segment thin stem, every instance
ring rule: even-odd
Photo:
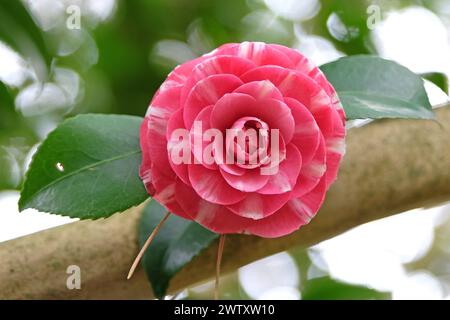
[[[219,289],[220,271],[221,263],[224,246],[225,240],[225,236],[223,233],[220,237],[217,255],[216,266],[216,275],[215,284],[214,299],[217,300],[219,299]]]
[[[137,267],[145,252],[151,243],[161,227],[168,218],[170,216],[170,212],[167,212],[165,216],[163,218],[158,224],[152,232],[144,244],[139,253],[136,257],[131,267],[127,277],[127,280],[131,278],[133,275]]]

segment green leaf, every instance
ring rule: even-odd
[[[447,94],[449,93],[448,88],[449,90],[449,85],[447,76],[445,74],[437,72],[433,72],[429,73],[421,74],[421,77],[433,83],[437,86]]]
[[[74,117],[65,121],[46,138],[34,156],[26,177],[19,202],[19,209],[34,208],[40,211],[84,219],[94,219],[107,217],[143,202],[148,196],[143,184],[139,177],[138,172],[141,159],[141,154],[139,142],[139,128],[143,118],[130,116],[112,115],[87,114]]]
[[[435,118],[433,111],[427,96],[422,78],[404,67],[392,61],[373,56],[363,55],[358,55],[343,58],[322,66],[322,70],[337,92],[344,108],[348,120],[370,118],[374,119],[385,118],[398,118],[431,119]]]
[[[203,250],[207,248],[218,235],[204,228],[198,224],[192,221],[186,220],[172,214],[166,221],[149,247],[142,260],[142,264],[147,275],[152,285],[155,296],[159,298],[163,297],[166,293],[170,279]],[[150,234],[167,212],[157,201],[152,200],[144,209],[139,228],[139,241],[141,248]]]
[[[308,280],[302,292],[302,299],[305,300],[374,300],[387,300],[391,297],[390,293],[377,291],[363,286],[348,284],[335,280],[327,276],[324,277]]]

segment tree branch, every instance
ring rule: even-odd
[[[347,139],[347,152],[338,179],[329,192],[325,203],[317,216],[311,223],[292,235],[277,239],[264,239],[251,236],[229,236],[224,251],[222,269],[225,273],[258,259],[296,246],[307,247],[332,237],[361,224],[411,209],[436,205],[450,199],[450,107],[436,110],[439,122],[414,120],[381,120],[361,128],[351,129]],[[127,272],[137,252],[137,227],[141,206],[105,220],[77,222],[0,244],[0,298],[58,299],[71,298],[151,298],[151,291],[140,267],[133,280],[125,281]],[[173,292],[213,277],[217,242],[183,269],[171,282],[170,291]],[[66,286],[66,270],[69,265],[77,265],[81,268],[82,290],[68,290]]]

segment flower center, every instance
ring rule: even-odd
[[[269,148],[269,127],[267,123],[255,117],[244,117],[237,120],[227,132],[227,142],[226,153],[234,155],[235,162],[238,166],[249,169],[259,167],[267,157],[267,153]]]

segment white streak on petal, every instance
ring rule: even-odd
[[[199,205],[199,208],[196,216],[195,217],[195,221],[196,221],[201,224],[206,225],[210,223],[214,218],[215,214],[217,210],[217,206],[206,201],[201,201]]]
[[[316,95],[312,97],[310,111],[313,113],[317,112],[329,106],[331,102],[331,100],[327,93],[323,90],[320,90]]]
[[[240,205],[239,211],[239,215],[248,218],[255,220],[258,220],[264,218],[263,207],[263,202],[261,196],[256,196],[248,195],[247,198],[242,201]]]
[[[323,176],[326,170],[326,166],[325,164],[318,161],[314,161],[314,160],[307,165],[303,168],[304,172],[305,175],[318,178]]]
[[[290,200],[288,204],[295,213],[302,219],[308,224],[313,217],[315,213],[304,203],[299,199],[295,198]]]
[[[160,203],[165,204],[172,202],[173,202],[175,195],[175,183],[173,183],[169,185],[160,192],[158,193],[157,198]]]
[[[157,134],[165,136],[166,134],[167,122],[171,114],[172,113],[168,110],[160,107],[150,106],[150,107],[147,112],[146,116],[150,117],[149,118],[148,125],[149,130],[151,130],[157,133]]]
[[[143,173],[142,177],[141,177],[144,184],[145,185],[151,184],[152,182],[152,176],[150,168],[149,170],[147,170]]]
[[[328,139],[326,144],[329,151],[342,155],[344,155],[346,150],[346,147],[344,139],[340,138],[332,138]]]

